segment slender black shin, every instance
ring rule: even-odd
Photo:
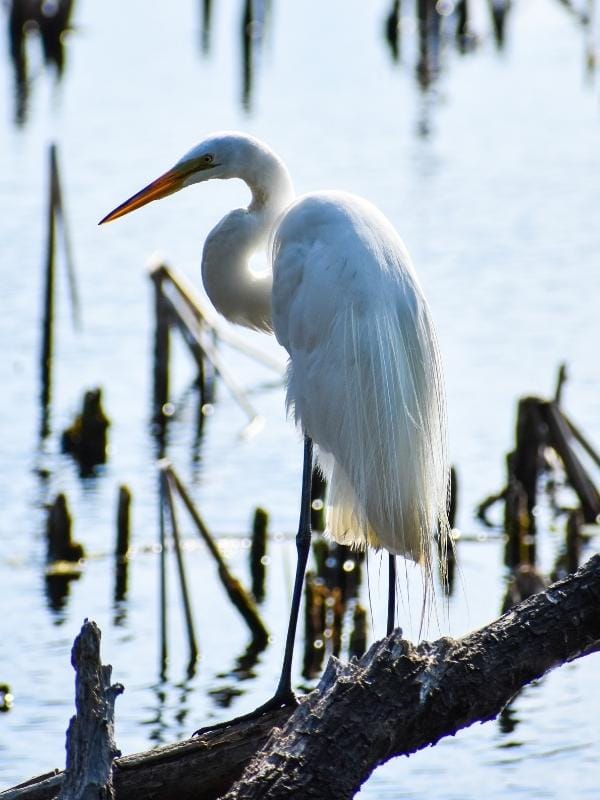
[[[388,557],[389,569],[388,603],[387,620],[387,635],[390,635],[395,626],[395,612],[396,590],[396,556],[390,553]]]
[[[311,492],[313,457],[313,444],[309,436],[304,437],[304,454],[302,484],[301,505],[298,532],[296,536],[297,562],[291,609],[281,675],[275,697],[285,700],[294,696],[291,687],[291,673],[294,645],[300,604],[307,561],[310,552],[311,532]]]
[[[305,572],[310,549],[311,535],[310,519],[311,515],[311,494],[313,451],[313,444],[311,439],[305,435],[300,517],[298,531],[296,538],[297,563],[291,608],[281,674],[275,694],[271,699],[251,712],[227,721],[207,726],[195,731],[194,735],[200,735],[209,731],[221,729],[246,720],[254,719],[269,711],[289,705],[293,705],[297,702],[291,687],[291,675],[294,645]]]

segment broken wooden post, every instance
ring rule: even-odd
[[[71,454],[79,464],[82,475],[89,475],[95,466],[106,462],[107,448],[107,432],[110,422],[102,407],[102,392],[99,387],[85,392],[81,412],[76,418],[70,427],[63,432],[61,441],[63,452]]]
[[[160,675],[163,680],[166,678],[166,671],[168,659],[167,614],[167,583],[166,560],[167,538],[166,533],[165,504],[163,496],[163,480],[162,473],[159,473],[159,485],[158,489],[159,505],[159,546],[160,550],[159,567],[159,616],[160,638]]]
[[[117,518],[117,539],[115,555],[122,558],[126,557],[129,550],[130,536],[130,520],[131,492],[125,484],[119,487],[118,499]]]
[[[570,483],[579,498],[586,523],[595,523],[600,517],[600,495],[598,491],[571,446],[569,441],[571,434],[568,424],[555,401],[542,404],[542,408],[549,432],[549,443],[556,450],[562,461]]]
[[[47,555],[48,561],[60,561],[77,562],[84,557],[85,553],[82,545],[74,541],[71,537],[72,521],[65,494],[60,493],[48,510],[46,529],[47,541]]]
[[[260,602],[264,599],[265,591],[265,581],[267,557],[266,552],[267,538],[268,516],[267,512],[261,508],[257,508],[254,515],[252,537],[250,552],[249,556],[250,560],[250,568],[252,585],[251,589],[255,599]]]
[[[171,519],[171,533],[174,546],[186,627],[190,652],[190,667],[196,662],[198,655],[198,650],[188,589],[178,524],[175,508],[173,492],[175,487],[173,479],[168,472],[162,470],[162,502],[166,504]]]
[[[540,410],[543,401],[536,397],[525,397],[520,400],[518,404],[516,432],[516,445],[513,458],[510,464],[514,478],[520,483],[526,495],[527,501],[528,527],[531,535],[535,535],[535,518],[534,511],[537,501],[537,486],[541,463],[541,450],[547,439],[547,431],[543,416]]]
[[[76,715],[71,719],[67,733],[67,754],[65,775],[58,800],[112,800],[114,796],[112,778],[112,763],[114,758],[121,755],[114,742],[114,708],[116,697],[124,691],[122,684],[110,684],[112,666],[102,664],[100,658],[100,631],[94,622],[86,620],[72,647],[71,662],[76,672],[75,689]]]
[[[515,478],[511,462],[514,458],[514,453],[509,453],[507,457],[509,478],[505,494],[505,512],[504,525],[506,537],[505,556],[505,564],[510,567],[516,567],[522,563],[535,563],[535,539],[531,534],[529,525],[528,502],[527,494],[520,482]]]
[[[579,568],[581,548],[581,527],[584,521],[583,514],[581,509],[572,509],[569,514],[566,526],[566,564],[568,573],[573,573]]]
[[[597,467],[600,467],[600,455],[593,445],[589,441],[572,421],[561,411],[561,413],[568,426],[570,433],[581,446]]]
[[[542,463],[541,452],[547,440],[547,429],[542,411],[543,401],[536,397],[525,397],[518,402],[515,450],[507,456],[507,487],[505,491],[505,530],[508,538],[504,562],[509,566],[514,567],[521,563],[535,564],[535,509],[537,501],[537,490],[538,478]]]
[[[565,363],[561,363],[559,367],[557,378],[557,382],[555,392],[554,401],[559,407],[561,404],[562,396],[562,392],[568,376],[567,373],[567,368]]]
[[[166,277],[166,267],[162,263],[151,270],[150,276],[154,285],[155,313],[154,364],[154,388],[153,392],[154,414],[155,421],[164,423],[165,419],[164,408],[168,400],[169,384],[170,330],[170,312],[169,305],[164,295],[163,285]]]
[[[130,544],[130,518],[131,492],[127,486],[123,485],[119,487],[117,514],[117,537],[115,551],[115,572],[116,576],[115,591],[115,599],[117,602],[121,601],[125,598],[127,590],[128,556]]]
[[[268,633],[255,605],[242,585],[230,572],[211,534],[199,514],[182,482],[168,461],[162,460],[160,468],[173,480],[173,484],[187,509],[193,521],[200,536],[218,565],[218,575],[231,602],[237,609],[244,619],[257,643],[266,643],[268,639]]]
[[[54,298],[55,268],[55,229],[57,196],[56,175],[56,145],[51,144],[49,150],[49,184],[47,218],[47,229],[46,252],[44,275],[44,306],[42,328],[41,365],[41,405],[42,409],[41,438],[47,437],[49,430],[49,407],[51,394],[53,342]]]

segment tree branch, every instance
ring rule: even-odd
[[[415,648],[396,634],[374,644],[359,662],[343,664],[332,658],[315,692],[300,706],[281,731],[277,731],[245,771],[225,800],[334,797],[338,799],[351,798],[375,767],[394,756],[412,753],[474,723],[494,718],[519,689],[559,665],[580,656],[600,635],[600,555],[594,556],[580,571],[523,602],[488,626],[459,640],[444,638],[432,643],[424,642]]]
[[[201,797],[205,800],[222,796],[252,758],[245,772],[228,794],[227,800],[290,798],[351,798],[376,766],[397,755],[412,753],[478,721],[492,720],[522,687],[563,663],[588,653],[600,638],[600,555],[595,555],[578,572],[534,595],[489,625],[458,640],[447,638],[415,647],[395,633],[372,646],[361,660],[344,664],[332,658],[316,690],[291,714],[287,709],[195,739],[115,761],[113,778],[116,800],[133,800],[141,795],[148,800],[190,800]],[[49,800],[57,794],[63,775],[55,775],[0,793],[0,800]]]

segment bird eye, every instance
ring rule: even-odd
[[[214,159],[213,155],[209,154],[202,156],[201,161],[205,164],[209,164],[213,163]]]

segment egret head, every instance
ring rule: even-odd
[[[240,178],[247,181],[253,182],[264,166],[264,156],[271,153],[262,142],[245,134],[224,132],[210,135],[189,151],[170,169],[117,207],[103,218],[99,224],[114,220],[153,201],[167,196],[187,186],[212,179]]]

